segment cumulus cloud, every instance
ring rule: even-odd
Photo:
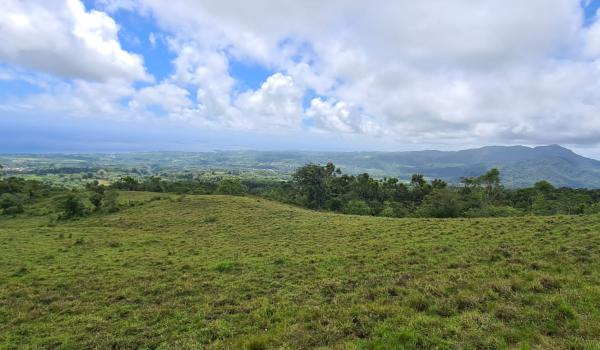
[[[161,0],[97,0],[98,7],[106,12],[86,11],[78,1],[71,0],[61,5],[10,0],[1,5],[0,34],[10,34],[17,38],[0,45],[0,60],[63,75],[97,79],[126,76],[130,79],[144,79],[142,60],[120,48],[117,36],[118,26],[109,16],[113,11],[134,11],[157,20],[156,32],[175,54],[172,74],[155,85],[132,91],[121,89],[120,97],[105,99],[121,115],[140,116],[152,105],[164,108],[170,117],[216,128],[264,130],[301,128],[303,118],[311,119],[314,131],[379,137],[399,143],[487,144],[492,143],[549,143],[594,144],[600,140],[600,21],[597,16],[585,24],[580,0],[555,0],[550,7],[547,0],[472,1],[468,0],[399,1],[375,0],[368,2],[355,0],[307,1]],[[262,65],[274,73],[256,90],[240,91],[230,69],[232,59]],[[78,59],[60,56],[61,60],[36,60],[35,50],[48,51],[51,58],[64,52],[77,52]],[[84,84],[73,82],[67,90],[77,96],[86,96]],[[60,43],[55,51],[43,45],[50,41]],[[303,101],[310,93],[313,97],[309,106],[303,106]],[[43,21],[30,24],[22,18],[36,18]],[[95,56],[98,61],[79,58]]]
[[[178,113],[183,109],[190,107],[192,104],[188,97],[189,93],[187,90],[170,83],[164,83],[153,86],[145,87],[136,92],[132,99],[128,103],[129,108],[135,111],[145,111],[148,107],[157,106],[161,108],[167,113]]]
[[[292,77],[284,75],[280,73],[276,73],[268,78],[259,89],[241,94],[236,101],[236,105],[239,109],[250,126],[270,128],[298,128],[302,119],[303,111],[302,103],[303,91],[295,83]]]
[[[307,109],[306,114],[308,117],[312,118],[317,128],[324,131],[328,131],[348,133],[360,133],[376,135],[384,133],[379,126],[372,122],[369,117],[362,115],[356,107],[350,105],[344,101],[324,100],[320,98],[316,98],[311,101],[310,107]]]
[[[0,60],[16,65],[66,77],[101,81],[110,79],[137,80],[148,80],[152,78],[145,72],[142,57],[122,50],[117,35],[119,29],[117,23],[105,13],[94,10],[86,11],[82,3],[78,0],[52,1],[29,1],[7,0],[0,2],[0,36],[3,40],[0,44]]]
[[[221,52],[208,49],[200,45],[190,44],[188,41],[183,43],[172,41],[171,44],[174,50],[178,52],[178,55],[174,62],[175,72],[170,78],[170,81],[192,87],[196,90],[196,97],[205,118],[215,120],[227,118],[231,113],[232,108],[231,103],[231,93],[235,83],[234,79],[228,73],[229,66],[227,57]]]

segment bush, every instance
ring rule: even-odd
[[[445,189],[436,189],[425,197],[421,205],[417,211],[417,216],[426,217],[446,218],[459,217],[464,207],[464,202],[463,202],[460,194],[454,191]]]
[[[599,214],[600,212],[600,202],[597,202],[585,208],[584,214]]]
[[[96,211],[98,211],[101,209],[102,203],[104,197],[104,193],[94,192],[92,192],[89,197],[90,202],[94,205]]]
[[[346,205],[344,208],[344,214],[363,215],[372,215],[372,210],[369,206],[365,201],[357,200],[350,200]]]
[[[24,212],[24,208],[22,204],[17,204],[17,205],[3,209],[3,212],[2,210],[3,215],[13,215],[17,214],[22,213]]]
[[[0,197],[0,210],[1,208],[4,215],[12,215],[24,212],[24,208],[22,203],[22,199],[18,196],[13,194],[7,193],[3,193]]]
[[[117,191],[113,190],[107,191],[104,197],[102,202],[102,206],[107,212],[112,213],[119,211],[119,207],[118,202],[117,200],[119,195]]]
[[[69,193],[69,194],[65,196],[63,200],[59,202],[59,208],[63,210],[63,215],[62,213],[61,218],[65,219],[69,219],[73,218],[86,216],[88,214],[88,210],[83,202],[77,195],[73,193]]]
[[[478,217],[507,217],[522,216],[523,212],[515,208],[507,206],[487,206],[483,208],[472,208],[466,211],[464,215],[465,217],[469,217],[473,218]]]
[[[379,215],[381,216],[388,217],[397,217],[395,218],[405,217],[409,215],[409,210],[402,203],[392,202],[385,202],[382,210]]]
[[[224,179],[220,181],[216,190],[216,193],[226,195],[231,195],[242,196],[248,192],[248,189],[239,179],[229,178],[228,179]]]

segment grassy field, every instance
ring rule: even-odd
[[[44,212],[43,202],[36,210],[41,215],[0,219],[0,348],[195,348],[218,349],[420,349],[435,348],[600,349],[600,216],[533,217],[497,219],[394,219],[348,216],[313,212],[254,198],[218,196],[173,196],[144,193],[123,193],[122,200],[137,203],[115,214],[93,216],[76,221],[52,223]]]

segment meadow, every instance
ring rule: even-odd
[[[64,349],[100,348],[207,349],[600,349],[600,215],[460,219],[394,218],[344,215],[311,211],[259,198],[205,195],[179,195],[121,191],[120,200],[125,208],[113,214],[96,214],[76,220],[53,220],[50,198],[26,209],[26,213],[0,219],[0,349],[35,348]]]

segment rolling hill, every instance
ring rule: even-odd
[[[500,348],[589,349],[600,347],[600,231],[600,216],[529,217],[490,219],[394,219],[337,215],[309,211],[250,197],[162,195],[124,192],[120,198],[128,207],[115,214],[98,214],[75,221],[49,221],[51,202],[41,203],[14,218],[0,218],[0,348],[74,348],[335,349],[496,349]]]

